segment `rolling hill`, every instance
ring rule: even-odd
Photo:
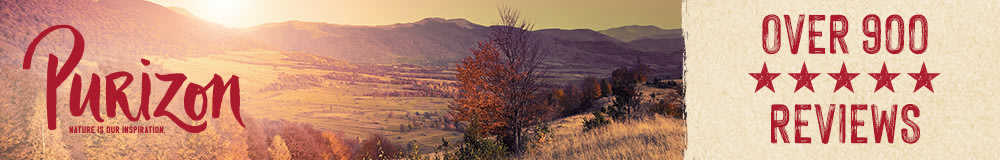
[[[485,33],[485,27],[476,25],[464,20],[450,20],[431,18],[412,23],[399,24],[382,26],[354,26],[309,22],[293,21],[278,23],[265,24],[249,28],[244,31],[247,35],[263,40],[288,51],[315,53],[351,62],[381,64],[445,64],[454,62],[463,57],[470,46],[475,46],[475,42],[483,37]]]
[[[681,38],[682,30],[680,29],[665,30],[655,26],[650,26],[631,25],[618,27],[597,31],[601,33],[613,37],[622,41],[628,42],[641,39],[645,39],[649,38],[658,39]]]
[[[631,25],[629,26],[624,26],[598,31],[598,32],[628,43],[628,45],[640,50],[654,52],[665,52],[669,53],[678,52],[683,52],[684,46],[683,31],[680,29],[674,29],[668,30],[653,26],[647,26]]]
[[[297,52],[309,52],[355,63],[386,64],[447,65],[459,62],[477,42],[485,39],[485,35],[498,26],[486,26],[474,24],[464,19],[427,18],[416,22],[377,26],[358,26],[296,21],[266,24],[244,29],[245,34],[269,43],[283,50]],[[681,52],[676,48],[664,48],[659,46],[683,46],[683,44],[656,44],[661,42],[676,43],[678,41],[650,41],[636,47],[610,36],[588,29],[567,30],[557,29],[536,30],[548,46],[550,53],[546,63],[550,69],[562,75],[576,78],[584,76],[601,76],[623,65],[631,64],[640,59],[644,62],[652,65],[654,76],[666,77],[679,75],[681,70]]]

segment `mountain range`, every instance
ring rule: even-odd
[[[12,0],[0,2],[0,6],[13,6],[0,8],[0,37],[0,46],[5,56],[15,55],[9,51],[23,52],[29,42],[43,29],[58,24],[69,24],[81,31],[87,41],[87,54],[127,56],[154,55],[179,58],[205,55],[230,50],[262,49],[309,53],[330,57],[352,63],[383,64],[451,65],[468,55],[477,42],[484,40],[487,33],[499,26],[488,26],[472,23],[464,19],[427,18],[416,22],[374,26],[341,25],[318,22],[291,21],[265,24],[243,29],[229,28],[200,19],[181,8],[161,6],[147,1],[136,0],[65,1],[47,0]],[[652,26],[636,26],[632,25],[598,31],[587,29],[542,29],[533,31],[540,34],[550,52],[547,64],[554,70],[585,74],[607,73],[620,66],[634,63],[639,60],[651,65],[654,73],[675,76],[680,75],[683,55],[683,40],[680,29],[667,30]],[[55,44],[70,39],[66,38],[50,38]],[[57,51],[64,47],[49,46]]]
[[[458,62],[469,53],[469,49],[480,41],[485,40],[485,35],[499,26],[486,26],[472,23],[464,19],[426,18],[417,22],[375,26],[361,26],[330,24],[326,23],[293,21],[265,24],[241,30],[246,35],[257,38],[283,50],[290,51],[314,53],[356,63],[392,64],[444,65]],[[650,26],[626,26],[599,31],[584,29],[567,30],[561,29],[544,29],[533,31],[541,36],[551,53],[547,59],[552,69],[581,69],[594,68],[604,72],[622,65],[631,64],[640,59],[646,63],[651,64],[654,72],[663,73],[679,73],[683,50],[683,41],[680,30],[666,30]],[[621,32],[637,30],[645,32]]]
[[[307,151],[339,148],[321,141],[341,139],[357,142],[370,133],[386,133],[397,144],[416,142],[425,153],[444,143],[456,143],[463,133],[447,117],[452,94],[459,93],[454,86],[454,64],[470,54],[470,50],[492,30],[498,27],[472,23],[463,19],[428,18],[414,22],[375,26],[363,26],[295,21],[265,24],[248,28],[229,28],[200,18],[182,8],[166,7],[144,0],[2,0],[0,4],[0,77],[1,95],[0,116],[0,132],[14,143],[0,143],[0,148],[8,148],[0,156],[37,153],[58,156],[46,159],[121,159],[129,157],[168,157],[172,159],[233,159],[266,158],[270,146],[287,143],[288,149],[299,155]],[[49,131],[44,129],[44,79],[50,53],[65,63],[73,44],[69,30],[59,30],[51,33],[37,46],[31,70],[20,69],[28,44],[42,31],[54,25],[70,25],[82,33],[86,47],[80,65],[70,71],[84,77],[82,83],[101,84],[85,77],[91,74],[104,75],[120,71],[136,76],[130,87],[122,86],[130,104],[137,104],[146,86],[140,87],[138,75],[185,74],[191,84],[206,82],[213,76],[239,76],[243,94],[241,111],[247,126],[238,125],[237,118],[203,118],[209,129],[199,134],[192,134],[176,128],[169,118],[156,116],[149,120],[132,121],[119,117],[96,123],[91,115],[71,116],[68,109],[59,109],[58,126],[109,125],[168,126],[167,133],[154,135],[67,134],[67,130]],[[625,26],[606,30],[574,29],[536,29],[549,53],[545,66],[554,73],[550,84],[567,87],[576,84],[586,76],[607,77],[614,69],[640,61],[652,66],[649,78],[675,78],[681,74],[684,45],[680,30],[666,30],[651,26]],[[152,79],[150,97],[164,97],[173,83]],[[61,107],[66,104],[71,81],[67,80],[58,91]],[[166,109],[173,113],[184,113],[179,93]],[[152,61],[147,67],[140,63],[140,58]],[[578,88],[565,93],[583,94]],[[124,82],[106,77],[108,83]],[[167,103],[154,98],[150,104]],[[582,127],[580,119],[571,122]],[[326,131],[339,131],[336,136]]]

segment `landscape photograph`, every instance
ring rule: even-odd
[[[682,0],[571,1],[396,1],[352,2],[348,1],[186,0],[0,0],[0,159],[352,159],[683,159],[687,144],[687,133],[684,74],[685,40],[681,26]],[[79,127],[137,126],[157,128],[149,133],[79,133]]]

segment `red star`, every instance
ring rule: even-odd
[[[926,69],[926,65],[924,64],[923,63],[921,69],[919,73],[907,73],[917,81],[916,84],[914,91],[915,92],[922,87],[925,87],[932,92],[934,92],[934,90],[930,81],[941,73],[928,73]]]
[[[817,73],[809,73],[808,71],[805,63],[803,63],[800,73],[790,73],[788,74],[797,80],[795,91],[796,92],[803,87],[805,87],[809,89],[814,92],[815,92],[812,85],[811,81],[819,75],[821,74]]]
[[[842,67],[839,73],[826,73],[834,79],[837,80],[834,92],[835,92],[840,89],[838,88],[845,87],[852,92],[854,92],[853,89],[852,85],[851,80],[860,74],[861,73],[848,73],[846,68],[846,64],[842,62]]]
[[[901,73],[888,73],[887,68],[885,63],[884,62],[880,73],[869,73],[870,76],[877,80],[876,88],[874,92],[877,92],[880,88],[885,87],[889,89],[890,91],[894,92],[893,86],[891,81]]]
[[[758,81],[756,86],[755,93],[764,87],[771,89],[773,93],[774,91],[772,80],[774,79],[780,75],[780,73],[769,73],[765,62],[762,69],[760,73],[749,73],[750,75]]]

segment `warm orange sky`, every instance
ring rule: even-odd
[[[198,17],[230,27],[243,28],[266,23],[295,20],[354,25],[382,25],[412,22],[428,17],[457,18],[464,18],[481,25],[492,25],[497,24],[498,15],[496,7],[505,4],[521,11],[522,15],[536,24],[536,29],[551,28],[576,29],[581,28],[600,30],[627,25],[653,25],[666,29],[680,28],[681,20],[681,0],[620,0],[616,1],[600,0],[437,0],[431,1],[415,0],[270,0],[148,0],[164,6],[185,8]]]

